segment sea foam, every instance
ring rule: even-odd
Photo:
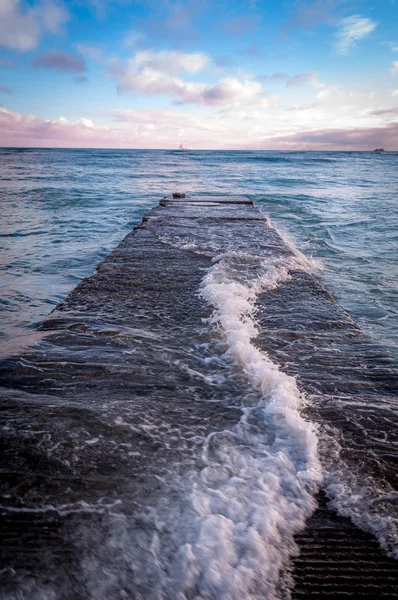
[[[208,322],[225,340],[227,357],[245,372],[251,388],[255,390],[256,398],[243,402],[240,422],[231,430],[212,433],[205,442],[202,458],[205,466],[194,484],[191,499],[195,514],[191,526],[195,531],[190,542],[180,546],[178,562],[185,567],[177,585],[180,600],[194,597],[232,600],[289,597],[289,579],[286,573],[281,577],[290,557],[298,551],[293,536],[304,527],[305,522],[316,506],[314,496],[322,481],[322,470],[317,454],[317,429],[299,414],[304,399],[293,378],[283,373],[275,363],[253,344],[258,332],[255,320],[255,303],[259,294],[270,291],[289,278],[291,270],[312,268],[310,262],[299,255],[274,259],[228,252],[217,257],[202,283],[200,294],[214,310]],[[255,276],[248,279],[247,272],[255,272]]]

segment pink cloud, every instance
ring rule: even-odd
[[[398,107],[395,107],[391,108],[386,108],[382,109],[374,110],[369,113],[370,115],[379,116],[397,116],[398,114]]]
[[[0,85],[0,93],[10,94],[13,92],[8,88]]]
[[[386,149],[394,150],[398,150],[398,123],[393,123],[383,127],[354,128],[350,129],[329,129],[314,131],[305,131],[290,135],[286,135],[269,138],[263,141],[263,148],[310,150],[372,150],[378,147],[382,147]]]
[[[137,140],[135,133],[127,130],[112,130],[105,126],[94,124],[91,120],[82,118],[76,121],[70,121],[62,117],[54,120],[42,120],[32,115],[24,115],[0,107],[0,145],[5,146],[38,147],[133,147]]]
[[[304,130],[294,133],[278,134],[278,129],[274,127],[274,134],[265,126],[263,113],[251,114],[241,110],[219,112],[211,114],[188,113],[177,109],[162,109],[122,110],[112,111],[110,115],[114,122],[112,126],[99,125],[86,118],[82,118],[72,121],[62,117],[50,120],[43,120],[31,115],[24,115],[0,107],[0,146],[39,147],[61,147],[146,148],[175,148],[182,130],[184,130],[184,139],[195,148],[246,149],[325,150],[372,150],[380,146],[390,150],[398,149],[398,123],[390,123],[385,126],[358,128],[336,128],[313,130]]]
[[[65,72],[80,73],[86,70],[84,59],[80,55],[54,51],[53,52],[49,52],[39,55],[32,61],[32,65],[37,68],[47,68]]]

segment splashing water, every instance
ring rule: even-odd
[[[204,468],[193,487],[192,502],[197,515],[195,541],[180,547],[179,560],[183,560],[189,574],[181,585],[181,598],[190,598],[193,590],[199,590],[199,597],[237,600],[243,598],[280,598],[284,592],[288,594],[288,578],[280,576],[290,556],[297,552],[293,536],[304,527],[305,521],[316,506],[314,495],[322,481],[322,470],[317,455],[317,437],[315,427],[300,416],[300,408],[305,401],[293,378],[285,374],[262,352],[255,347],[253,341],[258,333],[254,319],[255,303],[259,294],[269,291],[288,279],[290,270],[309,269],[311,263],[297,256],[269,261],[257,257],[231,252],[220,256],[204,279],[200,294],[215,309],[209,323],[217,328],[227,344],[226,355],[245,372],[258,397],[242,407],[242,419],[233,430],[212,433],[207,439],[203,451]],[[260,274],[254,279],[241,284],[239,268],[246,261],[254,262]]]

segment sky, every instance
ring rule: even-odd
[[[398,0],[273,0],[0,0],[0,146],[36,147],[177,148],[180,143],[193,149],[280,150],[372,150],[378,147],[398,151]]]

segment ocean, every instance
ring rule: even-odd
[[[320,259],[324,267],[319,276],[338,301],[369,334],[397,359],[398,325],[397,282],[398,270],[398,153],[377,154],[362,152],[248,152],[197,151],[193,152],[124,150],[2,149],[0,153],[1,246],[1,340],[3,353],[24,343],[36,326],[81,279],[93,273],[97,264],[131,229],[162,196],[174,191],[206,193],[249,194],[276,226],[305,254]]]
[[[55,576],[34,584],[23,574],[17,575],[27,598],[68,598],[82,571],[83,598],[224,598],[289,598],[289,582],[279,583],[278,574],[296,550],[292,539],[314,509],[314,493],[323,484],[336,510],[373,535],[392,557],[398,558],[397,494],[393,487],[398,401],[393,392],[398,362],[398,206],[398,153],[336,152],[178,151],[1,149],[1,358],[7,410],[9,388],[20,390],[25,413],[7,413],[6,437],[15,424],[14,447],[22,443],[14,469],[29,480],[25,444],[34,446],[32,465],[41,465],[37,486],[23,493],[13,484],[3,492],[2,509],[11,514],[108,515],[107,534],[93,539],[93,528],[86,527],[77,544],[85,552],[76,575],[74,562],[66,583]],[[210,232],[163,235],[161,220],[153,225],[170,254],[170,278],[181,248],[193,253],[189,261],[175,269],[176,281],[190,264],[195,273],[186,272],[187,288],[197,282],[190,304],[181,291],[185,325],[155,287],[149,313],[127,300],[116,320],[103,330],[89,319],[54,336],[55,359],[45,342],[38,360],[28,347],[42,344],[42,322],[80,281],[94,273],[97,265],[165,195],[175,191],[196,194],[249,194],[289,248],[288,254],[268,263],[256,253],[255,228],[219,247]],[[336,309],[332,330],[321,332],[322,313],[296,327],[310,333],[297,347],[288,326],[301,315],[290,311],[289,296],[283,296],[290,270],[298,272],[297,294],[313,272],[345,312]],[[73,384],[59,372],[85,357],[87,371]],[[50,494],[40,478],[46,472],[62,472],[67,485],[54,483]],[[94,477],[94,463],[115,480],[113,491]],[[339,357],[351,343],[358,349],[358,360],[343,365]],[[344,369],[356,375],[356,395],[350,396],[350,378],[344,378]],[[152,384],[152,363],[163,377],[161,387]],[[77,290],[65,310],[74,311],[81,301]],[[375,364],[372,385],[360,377]],[[113,388],[101,379],[106,370],[113,373]],[[206,321],[200,316],[206,304],[214,310]],[[147,481],[141,471],[152,471],[156,485]],[[171,395],[176,378],[187,383]],[[128,403],[128,386],[134,386],[133,404]],[[210,270],[204,257],[218,256]],[[269,355],[258,348],[256,340],[270,348]],[[89,350],[85,336],[98,340]],[[152,312],[161,321],[150,328]],[[68,336],[74,336],[75,362]],[[70,590],[57,594],[55,584]],[[132,383],[130,372],[142,374]],[[86,549],[98,545],[95,556]],[[301,383],[311,392],[302,394]]]

